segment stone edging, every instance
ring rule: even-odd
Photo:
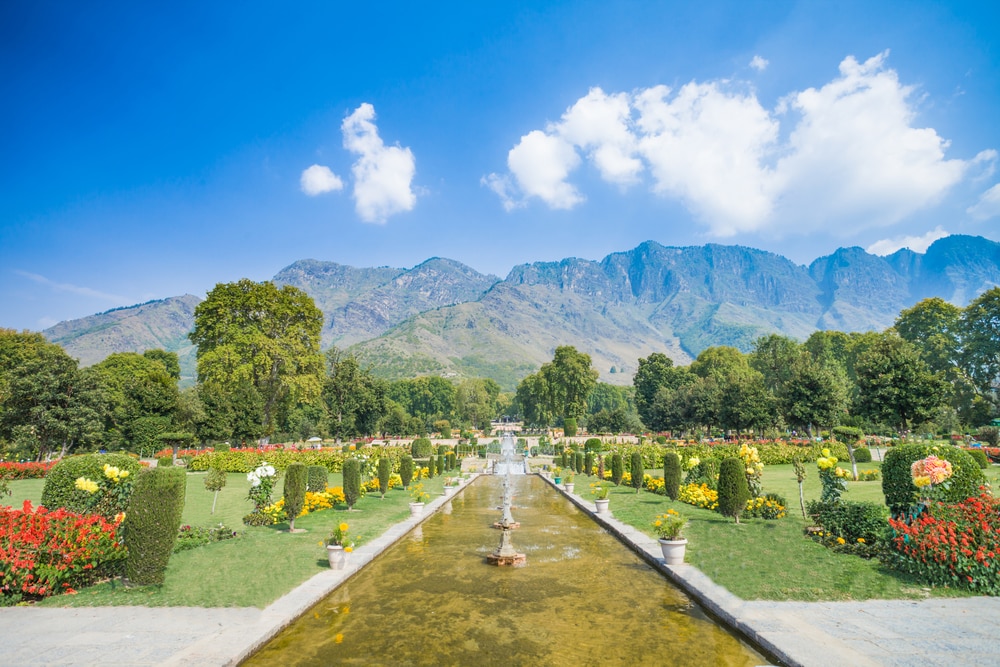
[[[449,496],[439,496],[426,505],[424,512],[418,516],[411,516],[390,527],[378,537],[353,551],[344,569],[319,572],[262,610],[257,623],[237,628],[225,628],[199,641],[171,657],[164,665],[237,665],[247,659],[316,604],[349,579],[371,561],[402,538],[414,528],[432,516],[466,487],[478,478],[479,473],[473,473],[469,479],[462,480],[457,490]]]

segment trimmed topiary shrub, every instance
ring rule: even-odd
[[[289,531],[295,531],[294,525],[295,519],[301,511],[304,503],[307,487],[308,467],[301,463],[291,463],[286,470],[283,490],[284,504],[284,510],[289,523]]]
[[[872,546],[885,539],[885,534],[888,527],[888,510],[884,505],[868,502],[841,501],[834,503],[826,503],[819,501],[809,501],[807,508],[808,512],[824,530],[836,537],[844,537],[845,543],[856,544],[859,539]]]
[[[566,437],[575,437],[577,433],[577,420],[574,418],[565,418],[564,421],[564,432]]]
[[[381,457],[378,462],[378,472],[379,488],[381,496],[383,499],[388,489],[391,472],[391,463],[389,459],[385,457]]]
[[[666,495],[672,500],[677,500],[679,492],[681,480],[681,465],[679,456],[674,452],[666,452],[664,458],[664,483]]]
[[[913,484],[911,467],[914,462],[931,454],[948,461],[952,464],[952,475],[948,482],[947,489],[942,488],[936,491],[940,500],[947,502],[959,502],[979,495],[979,487],[986,482],[984,474],[977,463],[965,450],[949,445],[909,444],[892,447],[888,450],[882,465],[882,487],[886,502],[894,518],[906,514],[918,500],[918,488]]]
[[[749,488],[746,478],[745,467],[741,459],[737,457],[729,457],[722,460],[720,465],[718,487],[718,510],[722,515],[734,518],[737,524],[750,496]]]
[[[360,497],[361,489],[361,483],[360,462],[356,459],[351,458],[344,461],[342,475],[343,473],[343,487],[345,499],[348,509],[352,509],[354,505]]]
[[[435,457],[432,456],[428,457],[426,468],[428,472],[427,473],[427,478],[429,479],[434,477],[435,475],[436,462]]]
[[[307,469],[307,491],[312,492],[324,492],[328,486],[329,476],[329,472],[326,467],[317,465],[310,465]]]
[[[616,453],[611,456],[611,476],[612,481],[616,486],[620,484],[623,478],[624,471],[623,468],[623,460],[621,454]]]
[[[594,455],[592,451],[587,451],[585,455],[584,462],[584,474],[588,476],[592,475],[594,471],[593,469],[594,463]]]
[[[403,488],[408,489],[414,473],[414,462],[412,456],[404,455],[400,461],[400,476]]]
[[[969,449],[965,450],[976,462],[983,471],[990,466],[990,462],[985,452],[980,449]]]
[[[577,474],[582,474],[584,467],[585,461],[585,457],[584,453],[579,451],[574,453],[574,469]]]
[[[602,441],[598,438],[590,438],[585,441],[584,445],[585,451],[590,452],[600,452],[602,448]]]
[[[437,459],[436,468],[438,474],[442,474],[447,471],[446,464],[446,459],[444,455],[438,455]]]
[[[854,449],[855,463],[867,463],[872,461],[872,455],[870,449],[867,447],[858,447]]]
[[[207,491],[214,492],[211,514],[214,514],[218,493],[226,486],[227,480],[227,476],[224,471],[216,468],[210,468],[206,476],[204,484]]]
[[[173,467],[174,465],[172,454],[167,456],[163,456],[156,459],[157,467]]]
[[[636,489],[636,493],[639,493],[640,489],[642,488],[645,474],[643,466],[643,461],[641,453],[637,451],[631,453],[630,462],[631,486]]]
[[[176,540],[184,504],[186,485],[186,474],[183,469],[170,467],[145,470],[138,475],[126,513],[124,541],[128,554],[126,561],[126,576],[131,583],[142,585],[163,584],[166,568]]]
[[[55,465],[46,475],[40,504],[49,509],[64,508],[77,513],[87,513],[93,505],[93,499],[89,493],[76,488],[75,483],[77,478],[84,477],[99,483],[104,477],[104,466],[109,465],[128,472],[133,476],[137,474],[141,468],[137,460],[124,454],[86,454],[66,458]],[[118,509],[109,516],[112,516],[119,511],[124,511],[129,499],[124,497],[118,505]]]
[[[411,456],[415,459],[421,459],[429,457],[433,452],[431,441],[426,438],[416,438],[411,444]]]
[[[446,456],[448,468],[450,470],[454,470],[458,467],[457,458],[456,454],[453,452],[448,452]]]

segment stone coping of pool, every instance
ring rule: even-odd
[[[446,496],[439,496],[426,505],[422,514],[410,517],[390,527],[378,537],[355,549],[342,570],[331,570],[318,573],[264,609],[251,624],[226,627],[216,633],[203,638],[173,655],[161,664],[170,666],[193,665],[237,665],[249,657],[384,551],[401,539],[415,527],[428,519],[477,478],[480,474],[472,473],[468,478],[461,480],[457,490]]]

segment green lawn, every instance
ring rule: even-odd
[[[187,491],[182,523],[205,527],[222,521],[227,526],[244,532],[243,537],[172,554],[163,586],[124,588],[120,582],[109,582],[81,590],[77,595],[48,598],[39,604],[46,606],[117,606],[121,605],[222,607],[251,606],[263,608],[315,574],[328,568],[323,540],[337,523],[347,521],[351,538],[358,537],[363,545],[409,515],[409,492],[393,488],[382,501],[377,493],[361,498],[354,511],[326,510],[296,519],[296,528],[307,529],[304,533],[288,534],[286,522],[270,527],[245,528],[240,519],[252,509],[245,497],[248,486],[245,474],[229,474],[226,488],[220,492],[215,515],[210,514],[213,494],[204,490],[204,473],[188,473]],[[18,503],[28,498],[37,503],[41,496],[42,480],[19,480],[10,484]],[[422,481],[432,497],[442,492],[444,477]],[[330,474],[330,486],[342,485],[340,474]],[[274,497],[281,497],[280,483]]]
[[[921,582],[883,567],[876,561],[833,552],[805,537],[803,531],[807,524],[799,510],[797,484],[792,466],[766,466],[763,480],[765,492],[777,492],[789,499],[788,516],[779,520],[747,519],[739,525],[713,511],[701,509],[644,491],[638,494],[631,487],[612,488],[610,508],[616,518],[652,536],[652,521],[656,515],[672,507],[690,520],[684,534],[689,540],[686,560],[724,587],[743,599],[794,600],[810,601],[827,600],[902,599],[967,596],[972,593],[953,589],[939,588],[931,589]],[[844,498],[883,502],[880,482],[852,482]],[[815,466],[810,466],[803,493],[807,500],[818,499],[820,492]],[[590,482],[597,479],[579,475],[576,488],[585,495]],[[995,481],[1000,467],[993,466],[990,475]],[[878,464],[861,464],[864,469]]]

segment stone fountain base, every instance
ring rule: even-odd
[[[487,555],[487,563],[496,566],[522,566],[526,564],[526,554],[520,553],[515,553],[512,555],[501,555],[495,553]]]
[[[512,522],[505,524],[500,521],[492,523],[492,527],[498,529],[508,528],[509,529],[516,529],[520,527],[520,522]]]

